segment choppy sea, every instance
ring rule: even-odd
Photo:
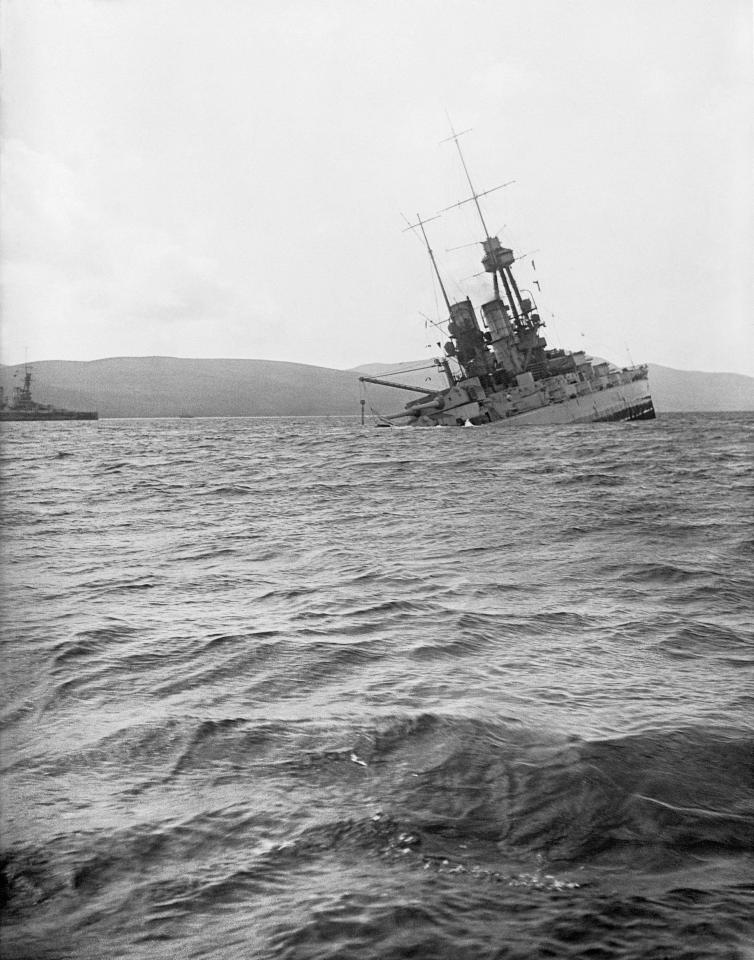
[[[489,958],[754,958],[754,478],[754,414],[665,416],[651,423],[493,429],[376,430],[345,419],[174,419],[4,425],[2,444],[3,705],[0,717],[2,894],[1,956],[11,958],[287,958],[291,960],[485,960]]]

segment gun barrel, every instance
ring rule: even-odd
[[[375,377],[361,376],[359,378],[360,382],[365,382],[388,386],[399,389],[420,393],[429,396],[435,396],[439,392],[433,389],[428,389]]]

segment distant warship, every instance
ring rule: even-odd
[[[30,368],[27,364],[24,369],[24,381],[23,386],[14,388],[13,398],[9,405],[5,402],[4,395],[0,399],[0,421],[50,421],[73,420],[98,420],[98,413],[94,411],[74,411],[56,408],[50,405],[38,403],[32,399],[31,392],[32,373]]]
[[[481,306],[482,326],[469,298],[451,304],[425,231],[421,216],[410,228],[420,230],[449,313],[444,356],[434,361],[448,383],[444,389],[425,388],[376,377],[361,376],[361,382],[381,384],[423,394],[398,413],[378,416],[379,425],[448,426],[465,425],[558,424],[655,419],[655,413],[649,389],[646,364],[619,369],[608,362],[590,359],[584,352],[549,349],[540,331],[543,325],[532,293],[520,290],[512,269],[516,256],[488,231],[479,201],[489,191],[475,192],[455,131],[450,139],[455,142],[472,195],[455,206],[474,201],[484,232],[482,266],[492,279],[492,298]]]

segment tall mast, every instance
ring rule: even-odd
[[[442,141],[442,143],[453,140],[457,149],[465,175],[471,191],[471,196],[440,211],[442,213],[454,208],[459,207],[473,200],[477,210],[484,232],[485,236],[488,241],[492,239],[488,229],[479,203],[479,199],[489,194],[514,183],[516,180],[511,180],[485,191],[477,192],[474,187],[459,143],[459,137],[471,131],[466,129],[460,133],[456,133],[448,117],[452,132],[452,136]]]
[[[473,200],[483,227],[485,239],[482,243],[485,254],[482,261],[486,271],[491,273],[495,282],[495,294],[499,297],[499,289],[497,285],[497,275],[499,275],[504,287],[508,303],[517,322],[526,317],[527,311],[510,267],[515,260],[512,250],[502,247],[498,238],[490,235],[478,199],[496,190],[516,182],[510,181],[489,190],[478,193],[474,187],[459,142],[459,137],[469,130],[456,133],[448,116],[452,135],[442,142],[454,141],[472,196],[444,209],[448,210],[460,206]]]
[[[484,231],[485,237],[489,237],[490,235],[483,216],[479,201],[480,194],[475,191],[459,142],[459,137],[471,131],[467,130],[457,134],[454,129],[449,117],[448,118],[452,133],[451,137],[447,138],[442,142],[454,141],[471,193],[471,198],[474,202]]]
[[[436,262],[433,251],[430,245],[424,228],[424,224],[438,218],[439,215],[423,220],[417,212],[417,222],[413,225],[405,218],[408,225],[406,229],[414,230],[419,227],[436,276],[448,310],[450,311],[451,305]]]

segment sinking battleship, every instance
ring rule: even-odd
[[[608,362],[589,358],[584,352],[549,349],[541,330],[544,325],[532,293],[520,290],[512,268],[517,256],[488,231],[479,199],[492,191],[475,192],[455,131],[452,136],[472,195],[454,206],[474,202],[484,231],[482,266],[491,279],[492,298],[481,305],[481,325],[471,299],[451,303],[427,237],[421,217],[409,228],[420,230],[449,314],[444,355],[434,361],[448,385],[441,389],[416,386],[376,377],[361,376],[362,384],[375,383],[422,394],[399,412],[387,415],[377,414],[378,426],[503,426],[517,424],[562,424],[655,419],[655,413],[649,388],[647,365],[619,368]]]
[[[24,369],[24,379],[23,386],[14,388],[13,397],[10,403],[6,403],[3,395],[0,399],[0,421],[52,421],[75,420],[98,420],[98,413],[94,411],[75,411],[58,408],[48,404],[39,403],[33,400],[31,392],[32,373],[30,368],[27,364]]]

